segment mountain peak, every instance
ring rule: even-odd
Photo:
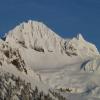
[[[32,100],[33,99],[38,100],[36,99],[49,100],[57,100],[60,98],[64,100],[66,100],[64,99],[70,100],[71,95],[73,100],[75,98],[87,100],[88,98],[93,100],[97,98],[99,100],[100,100],[100,80],[99,75],[100,77],[100,55],[95,45],[92,44],[86,41],[85,40],[81,34],[78,34],[78,36],[72,39],[64,39],[59,36],[45,25],[43,23],[29,20],[28,22],[24,22],[19,25],[12,30],[8,32],[7,36],[2,39],[0,39],[0,96],[1,100],[7,99],[12,100],[25,100],[25,98]],[[65,98],[67,93],[67,98]],[[43,92],[38,92],[41,91]],[[63,93],[64,95],[61,94]]]
[[[84,54],[81,52],[84,51],[84,47],[87,53],[88,50],[88,54],[91,55],[99,54],[98,51],[95,46],[84,40],[83,36],[80,34],[78,34],[77,38],[69,39],[71,40],[66,40],[62,38],[54,32],[44,24],[41,22],[29,20],[29,21],[21,23],[20,25],[16,26],[13,30],[9,31],[7,36],[6,38],[6,42],[7,42],[11,45],[15,46],[19,45],[29,49],[32,49],[36,51],[43,52],[48,52],[63,53],[67,53],[69,55],[80,55]],[[84,55],[86,55],[85,53]]]
[[[9,32],[8,33],[6,40],[8,42],[10,42],[10,44],[15,45],[12,43],[22,43],[26,46],[25,47],[29,48],[33,48],[37,50],[38,48],[41,51],[52,51],[50,52],[57,51],[62,51],[60,49],[61,42],[63,39],[54,32],[44,24],[41,22],[29,20],[28,22],[24,22],[16,27],[12,30]],[[14,42],[11,42],[12,41]]]
[[[32,24],[44,25],[43,22],[33,20],[29,20],[25,23]]]
[[[80,32],[77,36],[77,39],[83,41],[84,41],[84,38]]]
[[[31,34],[35,35],[35,34],[39,35],[40,33],[41,37],[43,35],[48,35],[53,34],[51,35],[56,35],[56,33],[54,32],[43,23],[38,21],[27,20],[29,21],[25,22],[24,22],[20,24],[10,31],[9,31],[7,35],[8,35],[12,36],[10,35],[14,36],[17,35],[15,36],[22,34]]]

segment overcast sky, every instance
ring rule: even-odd
[[[26,21],[30,19],[35,20],[41,21],[44,23],[61,36],[65,38],[68,37],[73,37],[77,35],[77,33],[82,33],[82,34],[86,39],[87,40],[96,44],[99,49],[100,49],[100,0],[0,0],[0,33],[3,34],[13,28],[20,23],[24,21]]]

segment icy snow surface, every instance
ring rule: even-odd
[[[40,86],[40,89],[44,89],[45,91],[51,88],[58,91],[63,95],[70,100],[100,100],[100,77],[99,79],[100,73],[100,55],[95,45],[92,44],[85,40],[81,34],[78,34],[78,36],[71,39],[64,39],[58,35],[41,22],[33,21],[29,20],[28,22],[24,22],[17,26],[13,29],[7,33],[5,42],[4,40],[0,40],[0,71],[3,72],[8,72],[14,74],[15,76],[19,76],[23,79],[31,83],[33,86],[38,85],[39,88]],[[16,60],[16,58],[21,68],[16,68],[18,67],[12,63]],[[65,89],[71,89],[70,93]],[[63,92],[59,90],[62,88]]]

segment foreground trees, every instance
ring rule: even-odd
[[[49,90],[48,93],[49,94],[45,94],[43,91],[39,91],[38,87],[36,87],[33,89],[32,90],[31,85],[30,83],[26,83],[26,82],[20,79],[20,77],[15,77],[15,76],[8,73],[2,74],[0,72],[0,100],[64,100],[66,99],[59,94],[55,92]]]

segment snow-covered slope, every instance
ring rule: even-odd
[[[28,21],[27,23],[25,22],[21,24],[14,29],[12,30],[8,33],[6,41],[9,42],[11,42],[11,44],[14,45],[15,45],[15,41],[17,43],[19,43],[28,48],[32,48],[36,50],[39,50],[41,52],[49,52],[47,51],[51,52],[56,51],[60,52],[62,48],[61,49],[61,44],[63,41],[64,40],[57,35],[51,30],[46,26],[43,23],[34,21]],[[11,41],[14,41],[12,42]]]
[[[41,92],[41,90],[43,90],[45,94],[46,92],[47,94],[48,89],[48,85],[44,84],[44,82],[42,82],[38,73],[35,73],[35,71],[31,69],[32,68],[28,66],[21,55],[19,50],[17,49],[19,48],[12,47],[7,43],[4,41],[0,39],[0,70],[1,76],[8,73],[9,74],[12,76],[16,77],[17,78],[15,79],[20,78],[20,80],[25,81],[25,85],[26,83],[30,83],[32,88],[32,89],[36,87],[37,86]],[[2,90],[4,88],[0,88],[2,92]],[[21,100],[19,99],[14,99],[17,100]],[[4,84],[6,84],[5,82]]]
[[[20,44],[25,47],[29,49],[29,48],[33,49],[37,51],[44,52],[46,53],[47,52],[66,53],[69,55],[79,55],[83,56],[86,55],[88,56],[97,55],[99,54],[98,51],[94,45],[84,40],[84,39],[80,33],[76,38],[70,39],[64,39],[59,36],[45,25],[42,22],[32,21],[31,20],[27,22],[24,22],[7,33],[7,35],[6,42],[10,43],[10,45]],[[84,53],[84,51],[86,52],[88,53]]]
[[[19,77],[26,82],[32,83],[31,84],[33,89],[36,85],[37,86],[41,89],[47,93],[48,89],[52,89],[55,91],[61,92],[62,96],[64,94],[63,93],[70,96],[70,95],[78,97],[76,96],[78,95],[80,99],[83,94],[84,96],[84,100],[88,100],[89,99],[85,99],[89,97],[91,99],[95,98],[100,99],[99,93],[100,81],[99,77],[100,71],[100,55],[95,45],[92,44],[85,40],[81,34],[79,34],[75,37],[71,39],[63,39],[63,38],[59,36],[49,28],[41,22],[33,21],[29,20],[28,22],[24,22],[17,26],[6,34],[6,36],[5,40],[0,40],[0,72],[13,74],[14,76]]]
[[[84,69],[84,71],[89,72],[93,72],[100,73],[100,57],[95,57],[92,59],[87,61],[83,64],[82,69]]]
[[[99,53],[95,45],[92,44],[85,40],[81,34],[80,34],[75,38],[74,38],[71,40],[69,42],[67,46],[67,48],[69,48],[70,53],[72,49],[76,54],[77,54],[82,57],[86,56],[90,56],[88,57],[92,56],[99,55]]]

